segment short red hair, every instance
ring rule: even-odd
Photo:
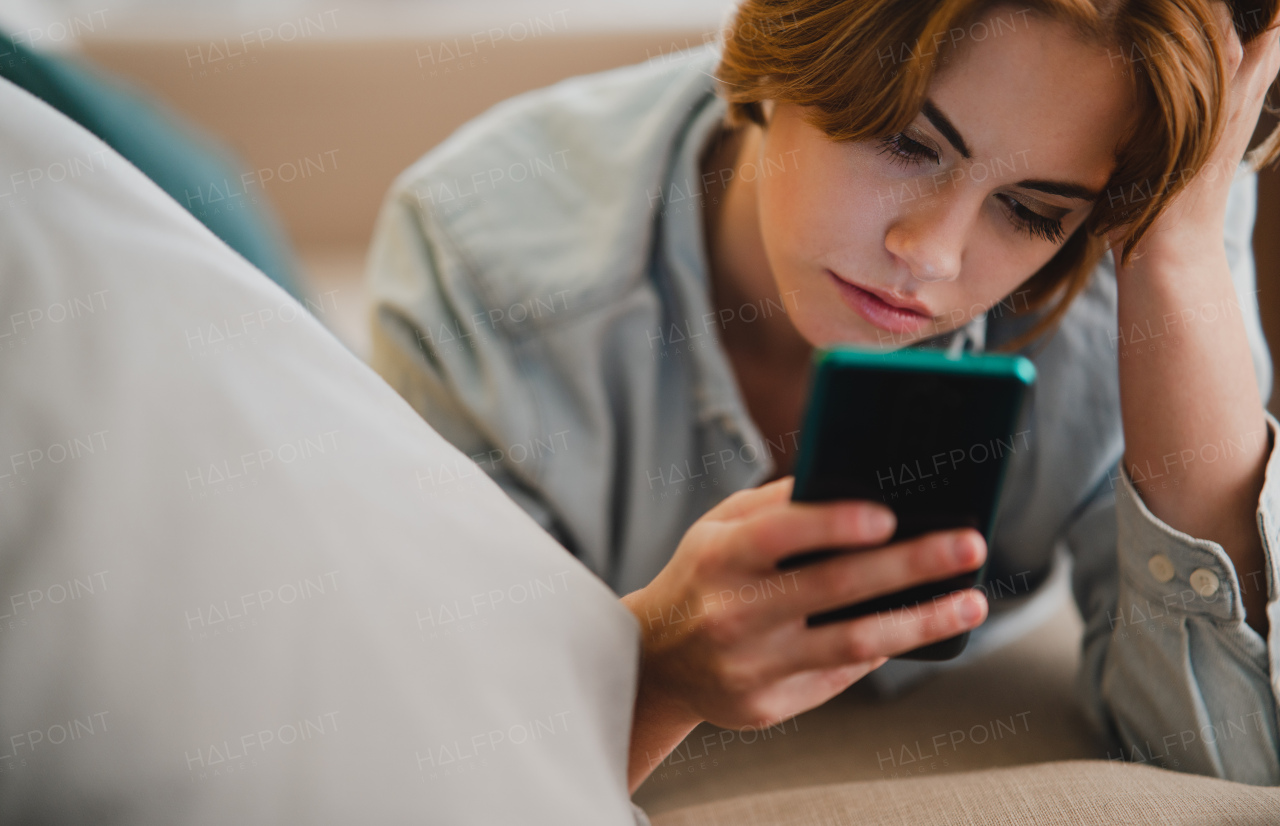
[[[1030,0],[1018,11],[999,0],[744,0],[731,23],[716,73],[722,96],[729,102],[731,123],[764,123],[760,103],[772,99],[808,107],[810,122],[836,141],[870,141],[902,130],[918,115],[931,79],[951,49],[993,27],[1015,24],[1015,16],[1033,13],[1067,23],[1087,39],[1104,45],[1130,80],[1138,103],[1137,125],[1117,148],[1115,172],[1086,220],[1052,259],[1024,283],[1027,310],[1039,310],[1060,295],[1058,303],[1027,332],[998,349],[1017,350],[1057,324],[1105,252],[1105,234],[1124,227],[1123,262],[1166,205],[1205,164],[1224,126],[1226,86],[1223,55],[1217,40],[1209,0]],[[1230,5],[1241,40],[1247,43],[1272,25],[1280,0],[1235,0]],[[1249,157],[1255,168],[1273,162],[1280,153],[1280,129]],[[987,13],[1002,7],[1010,8],[1009,22]]]

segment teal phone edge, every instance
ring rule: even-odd
[[[881,351],[849,346],[837,346],[816,351],[814,357],[815,369],[802,427],[798,457],[794,470],[792,501],[807,501],[805,485],[811,474],[816,447],[813,436],[824,413],[831,378],[839,369],[851,367],[867,370],[911,371],[1007,379],[1022,385],[1022,396],[1013,415],[1016,421],[1025,403],[1025,392],[1034,386],[1038,373],[1033,362],[1021,355],[991,353],[950,355],[941,351],[911,350]],[[969,632],[898,655],[896,659],[939,660],[954,658],[966,648]],[[994,485],[993,504],[982,533],[989,542],[999,514],[999,504],[1007,475],[1008,462],[1002,462]],[[985,561],[967,587],[982,587],[988,565]]]

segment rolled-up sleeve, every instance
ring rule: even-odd
[[[1271,664],[1280,662],[1280,642],[1274,625],[1266,641],[1246,623],[1241,589],[1268,588],[1268,616],[1275,617],[1274,570],[1280,500],[1280,463],[1273,448],[1278,422],[1267,412],[1269,454],[1265,482],[1256,513],[1267,571],[1237,571],[1220,544],[1184,534],[1155,517],[1146,507],[1122,464],[1116,506],[1118,528],[1119,600],[1107,617],[1111,638],[1100,686],[1128,759],[1161,761],[1172,767],[1257,784],[1280,785],[1276,705],[1277,689]]]
[[[1280,423],[1266,411],[1266,430],[1244,438],[1266,440],[1268,450],[1264,484],[1254,513],[1265,559],[1261,571],[1238,571],[1220,544],[1179,532],[1149,512],[1121,458],[1075,518],[1065,537],[1075,556],[1074,592],[1086,625],[1079,687],[1089,713],[1110,742],[1108,756],[1259,785],[1280,785],[1280,735],[1277,731],[1277,699],[1280,693],[1280,603],[1277,599],[1277,546],[1280,541],[1280,461],[1274,448]],[[1239,295],[1263,398],[1270,396],[1271,366],[1255,303],[1253,263],[1247,240],[1253,217],[1254,177],[1246,174],[1237,184],[1228,216],[1227,252]],[[1246,623],[1242,590],[1265,589],[1270,630],[1266,640]]]

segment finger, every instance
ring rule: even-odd
[[[1249,79],[1248,83],[1234,83],[1236,94],[1247,101],[1265,93],[1265,89],[1273,82],[1280,64],[1280,41],[1277,37],[1277,22],[1273,19],[1266,28],[1257,31],[1246,44],[1241,45],[1238,34],[1232,25],[1224,54],[1229,80],[1238,81]],[[1240,51],[1238,63],[1232,65],[1229,61],[1237,46]]]
[[[1277,36],[1276,29],[1272,28],[1262,32],[1243,47],[1243,56],[1235,77],[1243,79],[1250,78],[1249,88],[1241,90],[1244,97],[1250,99],[1258,95],[1264,95],[1266,88],[1274,82],[1280,60],[1280,40]]]
[[[979,568],[986,559],[987,545],[981,534],[970,527],[948,531],[937,531],[899,543],[837,556],[784,574],[777,594],[761,589],[769,598],[760,600],[752,619],[752,626],[775,625],[797,617],[806,617],[900,591],[907,588],[946,579]]]
[[[903,654],[925,645],[941,641],[978,626],[985,620],[988,610],[985,596],[976,590],[969,589],[911,607],[813,628],[798,626],[785,655],[771,663],[777,677],[799,671],[835,668]]]
[[[1213,2],[1210,9],[1217,34],[1215,38],[1220,47],[1226,76],[1229,81],[1235,77],[1241,65],[1244,55],[1244,51],[1238,35],[1235,28],[1231,10],[1226,2]]]
[[[835,668],[798,673],[787,676],[773,683],[759,695],[758,711],[760,720],[754,723],[753,727],[762,728],[760,724],[777,725],[774,721],[780,718],[793,716],[823,704],[886,662],[888,658],[880,658],[874,661]]]
[[[787,476],[755,488],[746,489],[735,492],[707,512],[704,518],[728,521],[740,518],[760,509],[786,503],[790,500],[795,477]]]
[[[1242,79],[1252,75],[1261,73],[1268,84],[1274,76],[1274,72],[1268,72],[1268,66],[1272,63],[1272,59],[1275,54],[1280,52],[1280,42],[1277,38],[1277,33],[1274,28],[1260,33],[1242,46],[1242,53],[1240,62],[1234,77]]]
[[[1280,22],[1280,15],[1269,20],[1263,20],[1261,15],[1264,9],[1260,6],[1250,9],[1242,8],[1238,9],[1238,15],[1235,19],[1241,24],[1236,27],[1237,35],[1241,34],[1240,29],[1244,30],[1243,36],[1248,39],[1244,46],[1246,53],[1252,49],[1259,48],[1265,48],[1268,40],[1275,41],[1277,32],[1277,26]]]
[[[853,548],[884,544],[891,537],[896,526],[893,511],[884,505],[862,499],[828,503],[785,503],[747,516],[736,528],[729,540],[729,552],[751,567],[772,571],[781,560],[798,553],[829,548]]]

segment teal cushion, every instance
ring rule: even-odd
[[[239,185],[241,166],[230,153],[192,125],[97,69],[79,61],[33,51],[0,33],[0,76],[38,97],[90,131],[125,157],[233,249],[297,298],[304,297],[295,275],[296,263],[274,214],[264,205],[242,198],[220,203],[219,193],[225,198],[229,186]]]

